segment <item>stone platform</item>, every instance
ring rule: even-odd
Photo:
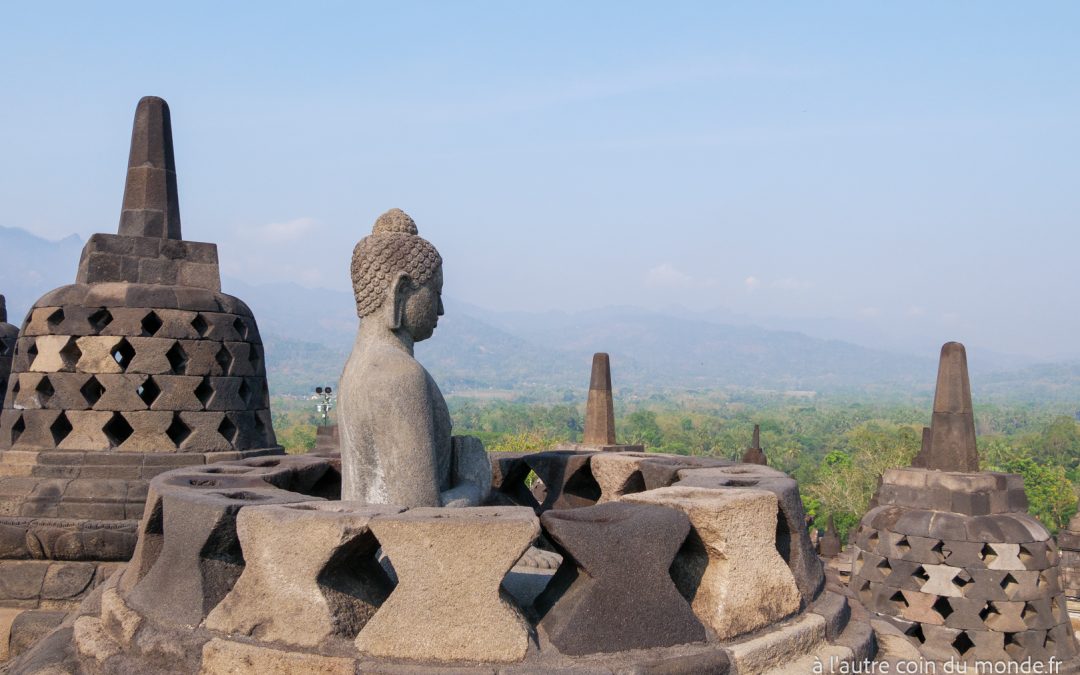
[[[91,673],[138,672],[305,672],[514,673],[567,672],[762,673],[809,672],[815,661],[853,662],[874,656],[874,639],[868,623],[852,622],[846,598],[825,590],[823,570],[810,545],[795,480],[764,466],[651,454],[549,452],[532,455],[494,455],[493,505],[453,509],[375,507],[340,501],[340,462],[335,456],[268,457],[171,470],[152,479],[131,564],[93,592],[61,626],[12,663],[11,672],[34,672],[50,668]],[[540,474],[551,499],[537,501],[523,484],[528,467]],[[531,544],[542,541],[559,554],[525,555]],[[536,568],[538,559],[557,568]]]

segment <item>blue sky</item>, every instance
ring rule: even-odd
[[[219,243],[224,274],[254,282],[290,280],[309,286],[346,288],[350,249],[387,207],[406,209],[446,259],[446,293],[494,309],[584,309],[606,305],[681,306],[720,317],[737,314],[898,348],[923,348],[949,340],[1043,358],[1077,355],[1080,226],[1080,50],[1076,36],[1080,7],[1074,3],[780,3],[494,2],[246,4],[145,3],[21,3],[6,7],[0,29],[0,223],[52,238],[116,229],[133,107],[142,94],[162,95],[171,104],[185,237]]]

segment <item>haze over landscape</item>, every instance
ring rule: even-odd
[[[280,283],[347,293],[350,249],[382,211],[395,205],[407,210],[447,259],[446,294],[462,303],[501,312],[549,312],[631,307],[728,324],[793,330],[932,360],[940,343],[953,338],[969,344],[974,364],[1017,365],[1077,358],[1075,290],[1080,284],[1077,173],[1080,59],[1072,45],[1077,6],[1058,2],[1039,11],[1008,4],[871,6],[855,3],[787,8],[629,3],[612,8],[574,3],[513,8],[493,3],[324,4],[311,11],[254,13],[234,7],[178,7],[70,6],[43,22],[36,6],[10,7],[0,28],[4,105],[0,107],[0,223],[51,240],[115,229],[131,107],[142,94],[163,94],[172,105],[185,237],[219,243],[224,275],[251,284]],[[176,36],[162,55],[155,31],[139,30],[145,23],[167,23]],[[6,281],[13,309],[32,302]],[[23,254],[9,248],[4,263]]]

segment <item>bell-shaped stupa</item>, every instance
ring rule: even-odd
[[[254,317],[244,302],[221,292],[216,245],[182,240],[169,109],[164,99],[149,96],[138,102],[118,234],[93,234],[83,249],[75,284],[55,289],[36,302],[27,316],[15,349],[0,423],[0,572],[21,582],[0,585],[0,606],[62,608],[75,602],[105,576],[100,566],[131,557],[151,477],[172,468],[281,452],[272,429],[262,345]]]
[[[965,348],[952,341],[942,347],[931,425],[912,468],[887,470],[871,508],[862,519],[854,540],[851,593],[862,603],[879,626],[904,634],[926,659],[939,662],[1036,661],[1047,673],[1050,661],[1069,661],[1074,668],[1078,646],[1067,614],[1057,547],[1047,529],[1029,514],[1022,476],[980,471]]]
[[[4,296],[0,294],[0,406],[2,406],[8,386],[8,379],[11,368],[12,360],[18,335],[18,328],[7,322],[6,300]]]

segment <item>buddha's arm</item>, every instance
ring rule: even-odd
[[[436,443],[432,401],[428,393],[422,368],[404,368],[406,372],[397,374],[384,386],[371,388],[384,393],[378,405],[386,412],[375,415],[382,425],[378,451],[385,458],[383,464],[386,468],[385,483],[389,493],[388,503],[411,507],[439,505],[439,480],[436,474]]]

